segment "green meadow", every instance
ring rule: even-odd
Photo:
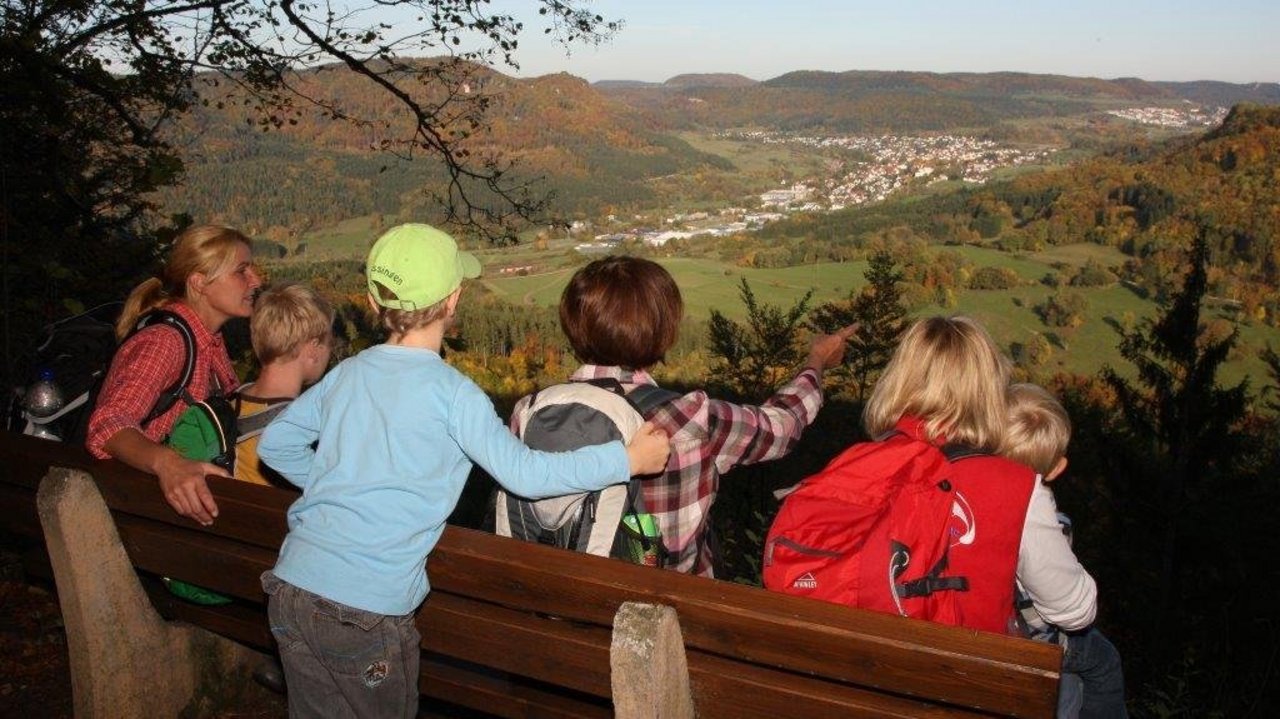
[[[1117,327],[1128,321],[1154,316],[1156,305],[1119,283],[1104,287],[1065,289],[1082,295],[1089,305],[1083,326],[1065,331],[1044,325],[1034,308],[1054,292],[1040,281],[1058,262],[1081,266],[1091,258],[1112,266],[1124,259],[1117,250],[1096,245],[1084,244],[1054,248],[1038,254],[1017,255],[973,246],[940,248],[962,254],[977,267],[992,266],[1012,268],[1022,279],[1024,284],[1009,290],[963,290],[956,292],[954,308],[932,303],[916,309],[915,315],[962,313],[980,319],[1006,351],[1015,343],[1025,343],[1040,333],[1048,338],[1054,349],[1047,368],[1092,375],[1108,364],[1123,372],[1129,368],[1117,351]],[[866,262],[829,263],[774,269],[742,268],[707,259],[665,258],[657,260],[673,274],[682,291],[689,316],[705,319],[713,309],[740,321],[746,314],[738,295],[739,281],[745,277],[760,302],[789,307],[813,289],[812,306],[843,298],[865,285]],[[497,277],[491,274],[481,280],[490,290],[514,303],[554,306],[574,268],[569,267],[521,277]],[[1224,372],[1223,381],[1233,383],[1247,375],[1253,376],[1255,388],[1265,377],[1265,368],[1256,353],[1268,344],[1280,348],[1280,330],[1255,324],[1242,326],[1238,347]],[[1214,316],[1212,309],[1206,311],[1206,320]]]
[[[1092,375],[1108,364],[1123,372],[1130,368],[1117,353],[1117,326],[1153,315],[1157,306],[1119,283],[1105,287],[1064,289],[1082,295],[1088,304],[1084,325],[1067,331],[1044,325],[1034,308],[1054,292],[1040,281],[1059,263],[1078,267],[1093,259],[1106,266],[1119,266],[1126,257],[1116,249],[1087,242],[1051,248],[1039,253],[1016,254],[980,247],[938,247],[933,251],[961,253],[976,269],[989,265],[1015,271],[1024,283],[1010,290],[959,290],[954,293],[954,307],[932,303],[916,308],[915,314],[960,313],[972,315],[982,321],[1005,350],[1043,334],[1054,348],[1047,368]],[[760,302],[789,307],[813,290],[811,306],[844,298],[864,285],[865,260],[767,269],[745,268],[710,259],[660,258],[682,289],[689,317],[705,320],[713,308],[734,319],[743,320],[746,311],[739,298],[739,281],[746,279]],[[534,249],[531,235],[513,247],[482,247],[476,250],[488,270],[480,283],[512,303],[553,307],[575,267],[564,253],[569,240],[551,240],[549,250]],[[306,236],[306,251],[293,262],[360,258],[380,231],[395,221],[364,215]],[[1265,366],[1256,354],[1267,345],[1280,348],[1280,330],[1255,324],[1240,325],[1240,341],[1223,374],[1224,382],[1233,383],[1248,375],[1256,388],[1266,381]],[[533,272],[522,276],[499,276],[497,268],[530,265]],[[1206,309],[1206,319],[1212,318],[1217,309]]]

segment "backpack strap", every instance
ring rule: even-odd
[[[605,390],[617,395],[625,397],[626,393],[625,389],[621,383],[616,378],[610,377],[601,377],[581,380],[571,380],[574,382],[578,382],[591,385]]]
[[[592,385],[606,390],[623,397],[643,418],[659,406],[681,396],[681,393],[648,384],[635,385],[630,392],[614,377],[602,377],[575,381]]]
[[[182,371],[177,381],[161,392],[151,410],[141,422],[141,426],[145,427],[166,413],[179,399],[193,405],[195,401],[187,389],[193,377],[196,363],[196,346],[193,332],[186,320],[172,310],[156,309],[142,315],[126,341],[141,330],[154,325],[161,324],[175,329],[183,340],[184,348],[184,363]]]
[[[894,589],[898,597],[911,598],[925,597],[939,591],[969,591],[969,584],[967,577],[957,576],[942,577],[948,566],[948,555],[946,551],[925,576],[911,581],[895,584]]]
[[[991,455],[991,452],[961,443],[945,443],[940,449],[949,464],[969,458]],[[904,432],[895,428],[892,428],[877,436],[872,440],[878,442],[885,441],[899,435],[905,436]]]
[[[872,441],[879,442],[887,441],[887,440],[900,435],[905,436],[905,433],[895,428],[892,428],[873,438]]]
[[[941,448],[942,453],[949,463],[954,463],[962,460],[971,458],[991,455],[991,452],[967,445],[959,443],[946,443]]]
[[[634,387],[630,393],[626,394],[626,399],[635,407],[642,417],[647,417],[660,406],[683,396],[681,393],[654,385],[642,384]]]
[[[282,400],[252,414],[239,416],[236,421],[238,432],[237,443],[241,442],[261,434],[269,423],[277,417],[289,404],[289,400]],[[244,399],[237,394],[237,414],[239,414],[239,406]]]

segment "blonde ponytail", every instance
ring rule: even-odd
[[[166,303],[170,300],[170,295],[165,289],[161,280],[152,276],[136,286],[131,292],[126,300],[115,327],[115,333],[118,340],[123,340],[132,330],[141,316],[147,312]]]

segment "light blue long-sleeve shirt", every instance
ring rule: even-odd
[[[341,363],[295,401],[264,431],[258,448],[261,459],[304,492],[288,511],[289,530],[274,571],[278,578],[342,604],[387,615],[403,615],[415,610],[430,590],[424,564],[456,504],[474,461],[514,494],[534,498],[591,490],[628,480],[629,463],[624,446],[618,441],[561,454],[531,451],[508,430],[481,389],[430,350],[379,344]]]

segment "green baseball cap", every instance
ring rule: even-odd
[[[377,304],[392,309],[411,311],[428,308],[444,299],[460,286],[462,279],[479,277],[481,270],[480,262],[471,254],[459,250],[453,236],[428,224],[403,224],[388,230],[375,243],[369,253],[366,265],[368,290]],[[393,291],[398,299],[383,299],[375,286],[375,282]]]

